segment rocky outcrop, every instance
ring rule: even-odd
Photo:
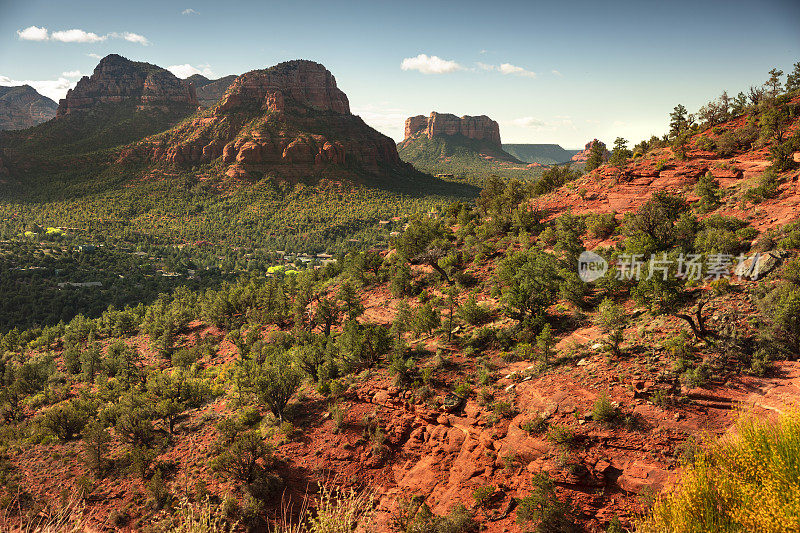
[[[572,156],[571,161],[582,163],[586,162],[588,159],[592,149],[595,143],[599,143],[603,145],[604,151],[604,159],[607,159],[609,154],[607,149],[605,149],[605,145],[597,139],[593,139],[592,141],[588,142],[585,146],[584,150],[581,151]]]
[[[211,107],[220,101],[237,76],[233,75],[226,76],[215,80],[211,80],[199,74],[196,74],[185,79],[193,85],[199,104],[205,107]]]
[[[119,55],[112,54],[102,59],[95,69],[91,77],[83,77],[59,104],[56,116],[60,117],[74,113],[89,110],[100,104],[109,103],[134,103],[137,110],[159,110],[163,111],[192,110],[199,105],[192,85],[179,79],[170,72],[152,64],[131,61]]]
[[[347,97],[336,85],[335,78],[323,65],[309,61],[298,60],[284,63],[268,69],[249,72],[237,78],[217,105],[199,114],[195,119],[159,136],[123,152],[121,160],[147,159],[181,165],[193,165],[218,160],[228,167],[225,172],[230,177],[244,177],[251,171],[297,175],[320,174],[334,166],[345,172],[378,174],[393,170],[408,170],[409,166],[400,161],[394,141],[368,126],[358,117],[351,114]]]
[[[281,112],[286,111],[301,112],[309,108],[319,111],[330,111],[341,114],[350,114],[349,102],[345,94],[337,88],[334,76],[322,65],[311,61],[295,60],[282,63],[268,69],[251,71],[240,76],[233,82],[220,105],[220,112],[232,110],[240,106],[260,103],[262,109],[272,112]]]
[[[460,135],[467,138],[485,142],[502,149],[498,123],[486,115],[457,117],[456,115],[433,112],[427,117],[420,115],[407,118],[405,125],[405,140],[423,133],[429,138],[440,136],[449,136]]]
[[[53,118],[56,114],[57,104],[50,99],[40,94],[32,87],[28,85],[11,87],[0,87],[0,130],[12,130],[25,129],[45,122]]]

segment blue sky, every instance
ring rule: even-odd
[[[501,1],[488,2],[286,1],[156,1],[118,2],[89,0],[59,1],[0,1],[0,85],[30,82],[47,96],[58,97],[82,75],[90,75],[99,58],[111,52],[172,68],[183,76],[198,70],[213,78],[269,66],[284,60],[302,58],[319,61],[332,71],[349,98],[353,112],[396,140],[401,139],[404,117],[436,111],[460,114],[487,114],[500,123],[503,142],[559,143],[566,148],[577,148],[595,136],[610,143],[617,135],[635,141],[665,130],[669,111],[679,102],[693,111],[725,89],[734,94],[766,79],[766,72],[774,66],[787,71],[800,57],[800,0],[724,1],[667,1],[569,2]]]

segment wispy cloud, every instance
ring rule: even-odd
[[[207,77],[213,77],[214,74],[209,64],[203,64],[196,67],[187,63],[187,64],[167,66],[167,70],[168,70],[180,78],[188,78],[188,77],[196,74],[200,74]]]
[[[401,70],[416,70],[424,74],[445,74],[455,72],[460,70],[464,70],[460,64],[454,61],[443,59],[435,55],[429,56],[426,54],[420,54],[417,56],[403,59],[401,66]]]
[[[77,82],[66,78],[63,75],[57,79],[53,80],[15,80],[6,76],[0,75],[0,86],[11,86],[30,85],[41,94],[56,101],[65,97],[68,90],[74,87]]]
[[[488,64],[481,62],[476,62],[475,64],[478,69],[485,71],[495,71],[505,75],[513,75],[534,78],[536,77],[536,73],[515,65],[508,63],[503,63],[499,65]]]
[[[576,129],[572,119],[566,116],[561,116],[555,117],[555,120],[544,120],[530,116],[526,116],[502,122],[504,125],[546,131],[555,131],[567,129],[572,130]]]
[[[501,73],[505,75],[513,75],[534,78],[536,77],[536,73],[528,70],[522,67],[518,66],[508,63],[503,63],[497,68]]]
[[[199,15],[199,13],[195,10],[191,8],[186,8],[188,9],[184,9],[181,13],[183,15]]]
[[[563,77],[563,74],[559,71],[555,69],[551,70],[551,73],[559,77]]]
[[[150,44],[147,38],[142,35],[130,32],[113,32],[103,35],[79,29],[72,29],[49,32],[47,28],[34,26],[31,26],[17,31],[18,38],[21,40],[32,41],[53,41],[67,43],[97,43],[107,41],[109,38],[120,39],[145,46]]]
[[[68,71],[62,72],[62,76],[68,78],[81,77],[81,73],[78,69],[73,71]]]
[[[546,126],[546,122],[531,116],[527,116],[511,120],[510,123],[515,126],[521,127],[532,128],[540,128]]]
[[[123,39],[127,41],[145,46],[149,45],[150,43],[148,39],[142,35],[130,32],[125,32],[119,33],[113,32],[109,34],[110,37]]]
[[[87,53],[87,56],[97,59],[101,59],[104,57],[100,55],[95,53]]]

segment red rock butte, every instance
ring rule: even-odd
[[[405,123],[405,140],[423,133],[429,138],[440,136],[448,136],[461,135],[467,138],[488,142],[502,149],[498,123],[486,115],[457,117],[456,115],[443,113],[431,112],[430,116],[420,115],[408,118]]]
[[[134,102],[137,110],[157,110],[168,111],[177,107],[184,108],[191,108],[199,105],[192,85],[178,78],[167,70],[152,64],[132,61],[112,53],[101,60],[90,77],[83,76],[74,89],[69,90],[65,98],[60,100],[56,116],[61,117],[72,113],[89,110],[100,104]]]
[[[200,112],[192,119],[161,135],[147,139],[134,148],[124,150],[121,160],[142,158],[180,165],[206,163],[219,159],[225,165],[230,165],[225,172],[230,177],[244,177],[254,170],[294,175],[318,174],[333,165],[357,167],[371,174],[382,174],[388,171],[406,171],[411,167],[400,160],[395,143],[388,137],[371,128],[358,117],[351,114],[347,96],[337,87],[335,77],[321,64],[305,60],[292,60],[266,69],[250,71],[236,78],[216,105]]]

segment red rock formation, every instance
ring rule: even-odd
[[[400,161],[395,144],[392,140],[369,127],[358,117],[350,114],[348,98],[336,85],[335,78],[323,65],[309,61],[295,60],[268,69],[249,72],[237,78],[219,103],[193,120],[122,153],[120,160],[148,159],[182,165],[205,163],[220,159],[223,164],[234,166],[225,173],[232,177],[244,177],[249,170],[295,175],[319,174],[332,165],[355,167],[373,174],[381,173],[388,169],[408,169],[407,165]]]
[[[585,162],[588,160],[591,150],[595,143],[601,143],[596,139],[594,139],[585,145],[585,149],[579,152],[572,157],[570,161],[579,162]],[[605,150],[605,154],[604,159],[608,159],[608,150]]]
[[[57,104],[48,98],[41,95],[29,85],[11,87],[0,87],[0,130],[13,130],[29,128],[52,119],[55,115]]]
[[[83,77],[59,104],[56,116],[60,117],[76,112],[87,110],[101,103],[109,103],[134,102],[138,110],[160,109],[167,110],[178,108],[192,109],[199,105],[192,85],[181,80],[165,69],[146,63],[134,62],[113,53],[102,59],[95,69],[91,77]]]
[[[421,133],[431,138],[445,135],[449,136],[460,135],[472,139],[488,142],[501,149],[501,143],[498,123],[487,116],[466,116],[458,117],[454,115],[432,112],[428,118],[422,115],[407,118],[405,125],[405,135],[406,139]]]
[[[349,102],[345,94],[337,88],[334,76],[323,66],[315,62],[303,60],[297,60],[282,63],[269,69],[252,71],[239,76],[231,85],[221,103],[220,111],[228,111],[245,103],[262,102],[264,109],[271,111],[285,111],[286,102],[290,101],[297,109],[304,107],[344,114],[350,114]]]

